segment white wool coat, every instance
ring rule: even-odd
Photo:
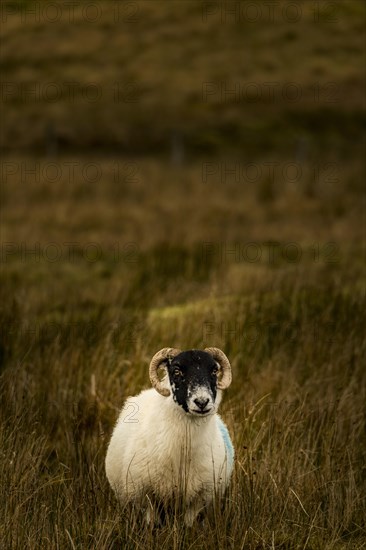
[[[134,500],[147,494],[152,494],[162,499],[181,496],[188,505],[198,499],[205,503],[211,501],[215,494],[222,492],[228,484],[232,473],[234,452],[226,426],[217,413],[201,418],[186,413],[173,400],[172,395],[165,397],[157,393],[155,389],[143,390],[138,396],[128,398],[121,412],[113,432],[106,456],[106,473],[110,484],[121,501]],[[216,409],[221,399],[221,391],[217,390]]]

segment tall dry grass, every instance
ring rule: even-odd
[[[353,162],[345,167],[341,209],[337,192],[324,195],[320,186],[310,198],[304,183],[295,190],[279,184],[273,196],[264,201],[255,188],[228,182],[230,192],[220,181],[202,184],[200,162],[176,172],[164,164],[141,161],[141,182],[127,182],[116,199],[113,179],[108,176],[108,162],[103,160],[103,186],[87,185],[84,181],[47,186],[30,175],[25,186],[15,179],[2,189],[7,211],[3,222],[6,250],[2,273],[1,326],[1,455],[1,508],[0,535],[3,548],[241,548],[362,549],[365,542],[365,440],[364,303],[362,255],[358,217],[361,212],[357,185],[352,183],[358,171]],[[104,458],[113,423],[125,398],[148,385],[147,366],[151,355],[165,345],[202,348],[208,344],[224,348],[233,365],[234,379],[221,407],[222,414],[229,427],[236,449],[235,474],[224,502],[205,514],[202,522],[187,530],[179,517],[169,516],[164,526],[155,530],[145,525],[138,509],[118,507],[104,475]],[[249,242],[258,244],[263,255],[254,262],[244,258],[242,247]],[[115,255],[115,242],[138,244],[132,253]],[[296,242],[302,252],[301,259],[282,253],[289,242]],[[58,244],[63,254],[51,262],[49,243]],[[276,234],[276,254],[270,262],[267,253]],[[247,214],[239,218],[238,198]],[[100,244],[100,249],[84,249],[91,242]],[[74,245],[63,245],[73,237]]]
[[[62,17],[51,23],[44,11],[47,2],[1,2],[2,36],[2,133],[1,200],[0,405],[0,548],[10,549],[242,549],[361,550],[366,544],[365,338],[364,233],[364,3],[358,0],[343,2],[274,2],[275,20],[266,15],[251,23],[246,15],[225,15],[225,9],[244,9],[246,2],[93,2],[102,13],[94,22],[83,14],[84,3],[75,3],[71,22],[68,2],[58,2]],[[152,354],[162,347],[202,348],[208,345],[222,347],[232,361],[234,380],[220,408],[236,447],[235,472],[225,499],[188,530],[179,516],[169,515],[165,525],[154,529],[145,525],[138,506],[120,508],[105,479],[104,458],[111,431],[124,399],[148,385],[147,367]],[[285,19],[296,8],[302,16],[296,23]],[[101,95],[96,100],[85,95],[89,85]],[[257,1],[257,8],[268,14],[268,2]],[[301,96],[295,101],[285,94],[295,88]],[[76,85],[75,96],[70,95],[69,81]],[[274,97],[268,96],[268,83],[273,83]],[[259,96],[247,92],[252,83]]]

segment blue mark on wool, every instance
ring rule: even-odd
[[[227,455],[228,465],[229,469],[233,468],[234,454],[234,448],[227,428],[223,421],[222,421],[220,417],[218,417],[218,424],[224,443]]]

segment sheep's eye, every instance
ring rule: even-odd
[[[182,371],[178,368],[175,368],[174,371],[174,376],[177,376],[178,377],[182,375]]]
[[[218,374],[218,368],[214,368],[212,371],[212,375],[215,376]]]

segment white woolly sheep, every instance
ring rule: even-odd
[[[221,496],[229,484],[234,462],[234,451],[227,428],[217,413],[223,391],[231,384],[231,366],[225,354],[217,348],[207,348],[203,351],[197,350],[182,351],[172,348],[164,348],[152,357],[149,372],[153,388],[143,391],[137,396],[128,398],[121,412],[111,438],[106,457],[106,473],[111,486],[122,503],[147,498],[147,521],[154,517],[154,503],[183,503],[185,523],[191,525],[202,508],[217,496]],[[162,380],[158,377],[158,370],[161,366],[166,373]]]

